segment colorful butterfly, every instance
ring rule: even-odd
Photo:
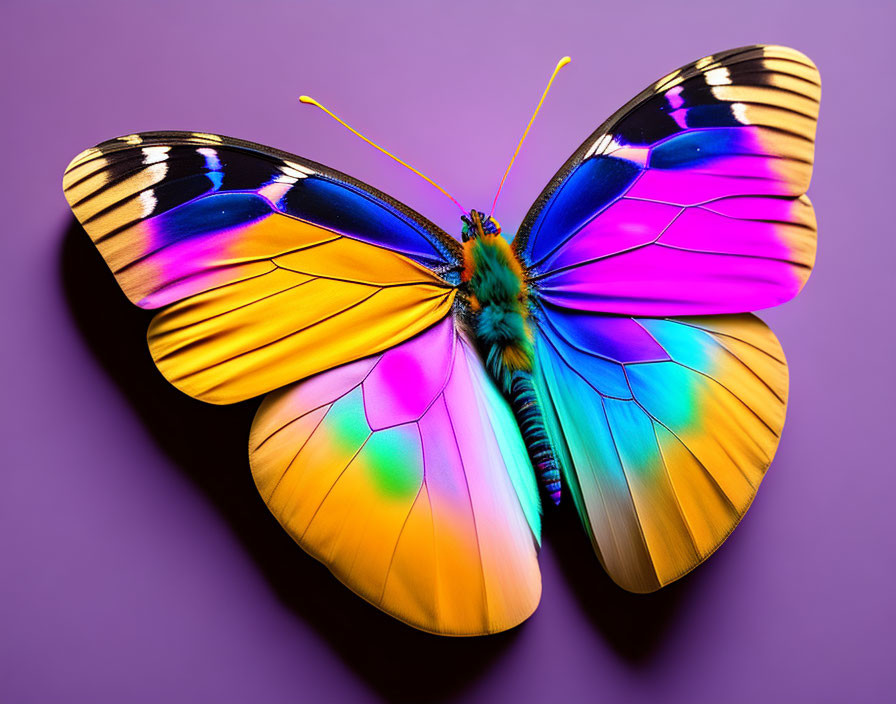
[[[533,613],[541,596],[539,475],[546,495],[572,499],[603,567],[622,588],[650,593],[687,573],[716,550],[745,514],[775,453],[785,416],[789,372],[779,342],[753,312],[795,297],[809,276],[815,257],[816,221],[807,196],[820,94],[818,69],[801,52],[778,46],[750,46],[702,58],[653,83],[594,132],[547,184],[509,245],[493,217],[474,210],[464,217],[462,243],[396,200],[325,166],[257,144],[205,133],[169,132],[136,134],[108,141],[75,157],[64,174],[65,196],[131,302],[158,310],[148,330],[149,351],[164,376],[187,395],[225,405],[266,394],[250,430],[249,457],[257,488],[273,514],[299,545],[367,601],[417,629],[448,635],[488,634],[514,627]]]

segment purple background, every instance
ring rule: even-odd
[[[894,390],[892,313],[894,105],[892,44],[896,4],[764,1],[468,3],[373,3],[79,2],[4,3],[0,32],[3,153],[2,180],[2,422],[0,512],[0,700],[7,702],[250,702],[420,700],[510,701],[583,700],[639,702],[882,701],[893,686],[894,577],[892,411]],[[748,517],[717,555],[690,577],[651,597],[628,596],[609,583],[568,511],[546,516],[542,606],[524,626],[499,637],[458,641],[417,634],[359,601],[298,549],[270,516],[250,481],[245,445],[255,401],[232,407],[204,406],[170,388],[153,367],[143,342],[148,316],[127,303],[65,204],[60,183],[63,168],[78,151],[106,138],[139,130],[188,129],[225,133],[280,147],[345,170],[399,198],[454,232],[459,224],[448,200],[295,98],[302,92],[313,95],[447,187],[468,207],[485,207],[555,60],[568,52],[575,62],[561,74],[510,179],[496,216],[512,232],[549,176],[596,125],[649,82],[706,53],[755,42],[781,42],[803,50],[818,63],[825,83],[812,197],[820,220],[818,268],[797,300],[764,315],[781,340],[791,365],[791,406],[778,456]]]

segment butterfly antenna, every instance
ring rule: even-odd
[[[562,68],[571,62],[571,57],[565,56],[557,63],[552,74],[531,118],[530,119],[507,167],[504,173],[493,201],[489,215],[490,218],[494,212],[497,201],[509,173],[535,119],[538,114],[556,76]]]
[[[443,188],[434,181],[426,176],[418,170],[374,142],[352,127],[316,100],[303,94],[299,99],[301,103],[313,105],[320,109],[361,139],[419,176],[437,189],[454,203],[461,211],[464,215],[468,215],[467,211],[462,207],[460,203]]]

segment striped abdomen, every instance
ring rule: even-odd
[[[539,478],[540,485],[550,497],[555,505],[559,505],[561,497],[561,484],[559,468],[553,454],[544,423],[536,398],[531,373],[527,371],[514,371],[511,377],[510,400],[533,465]]]

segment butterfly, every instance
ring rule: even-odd
[[[128,298],[141,308],[158,310],[148,327],[149,350],[160,372],[183,393],[212,404],[229,404],[265,395],[250,429],[249,459],[256,486],[271,512],[298,544],[365,600],[415,628],[447,636],[503,632],[527,619],[539,605],[542,498],[572,500],[600,562],[619,587],[649,593],[685,575],[719,547],[748,509],[777,448],[785,417],[789,371],[779,342],[752,311],[782,304],[800,292],[815,262],[816,220],[808,197],[820,92],[819,72],[806,56],[788,47],[757,45],[706,56],[654,82],[591,134],[550,180],[510,243],[490,213],[465,212],[460,237],[453,237],[408,207],[351,177],[297,156],[246,141],[201,132],[151,132],[111,139],[76,156],[64,173],[64,195]]]

